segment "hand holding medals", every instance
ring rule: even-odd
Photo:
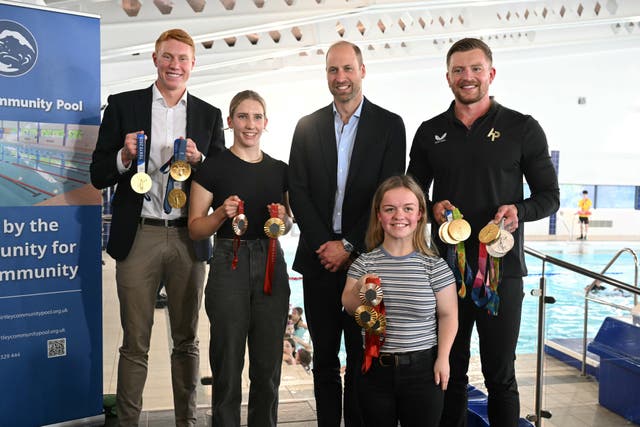
[[[468,239],[471,234],[471,227],[469,223],[461,217],[463,215],[454,215],[452,211],[447,211],[446,216],[447,220],[441,224],[438,231],[440,239],[445,243],[451,245],[455,245]]]
[[[132,176],[130,183],[131,186],[134,191],[139,194],[145,194],[152,188],[152,181],[150,177],[146,172],[145,157],[145,137],[144,133],[138,133],[136,137],[137,147],[136,163],[137,167],[137,173]]]
[[[380,284],[380,278],[371,274],[371,276],[366,277],[364,284],[359,288],[359,297],[362,303],[355,311],[354,316],[357,323],[367,331],[379,335],[383,334],[386,328],[386,319],[383,301],[383,293]]]
[[[494,258],[500,258],[506,255],[514,246],[514,239],[512,234],[504,228],[504,218],[500,223],[500,225],[491,222],[481,229],[478,236],[479,241],[486,246],[487,253]]]

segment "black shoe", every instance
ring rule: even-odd
[[[584,238],[585,237],[581,236],[576,239],[578,240],[583,240]]]

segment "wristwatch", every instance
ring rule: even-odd
[[[345,250],[345,251],[350,253],[354,251],[354,247],[350,242],[343,238],[342,241],[343,246]]]

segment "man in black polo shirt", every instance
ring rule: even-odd
[[[501,106],[487,93],[495,75],[490,48],[479,39],[463,39],[453,44],[447,55],[447,80],[455,99],[447,111],[423,123],[417,131],[411,148],[408,172],[420,182],[427,195],[433,183],[433,194],[429,203],[433,237],[444,257],[448,247],[438,239],[438,225],[446,221],[446,211],[458,208],[472,227],[472,236],[465,242],[466,260],[472,274],[465,274],[466,297],[459,299],[459,328],[450,356],[451,374],[440,426],[466,426],[468,371],[471,335],[474,323],[478,329],[482,367],[489,396],[488,413],[491,427],[517,426],[520,414],[519,397],[514,369],[515,352],[519,331],[523,291],[522,277],[527,274],[523,249],[523,222],[539,220],[555,212],[559,206],[559,192],[556,172],[551,162],[545,135],[538,122],[531,117]],[[472,294],[473,278],[478,270],[479,245],[478,232],[491,221],[497,224],[503,221],[505,229],[513,234],[515,245],[501,260],[502,276],[498,286],[499,304],[497,313],[490,313]],[[525,200],[523,194],[523,175],[531,190],[531,196]]]

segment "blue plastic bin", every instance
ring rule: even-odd
[[[588,346],[588,350],[600,356],[599,378],[599,404],[635,423],[640,423],[640,326],[634,325],[629,321],[607,316],[593,341]]]

